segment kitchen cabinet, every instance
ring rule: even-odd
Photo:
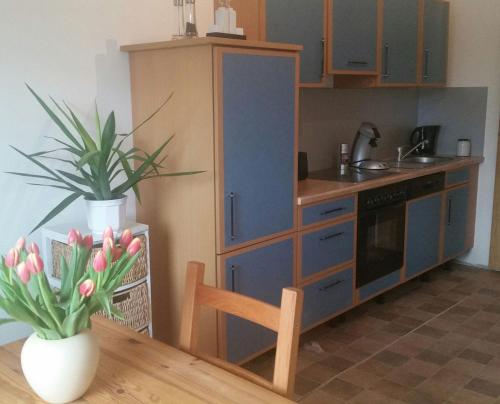
[[[445,194],[445,203],[444,232],[444,245],[443,260],[445,261],[453,258],[462,253],[466,250],[467,228],[469,201],[469,186],[466,185],[448,190]]]
[[[275,305],[280,307],[282,288],[293,286],[294,250],[294,240],[292,236],[277,242],[267,243],[263,246],[252,247],[230,255],[221,257],[221,265],[226,289]],[[225,343],[221,345],[226,347],[226,351],[220,353],[231,362],[239,362],[244,359],[271,346],[276,343],[276,333],[252,322],[229,315],[225,315]]]
[[[265,36],[267,41],[291,43],[302,45],[304,49],[301,53],[300,76],[301,85],[310,87],[316,85],[321,85],[324,77],[325,50],[325,0],[266,0],[265,5]]]
[[[221,117],[219,129],[219,140],[223,148],[222,177],[219,186],[219,197],[223,202],[223,228],[222,251],[232,249],[294,229],[295,222],[296,152],[295,147],[296,57],[280,54],[253,54],[246,52],[228,51],[221,49],[219,53],[218,73],[221,80],[216,96],[221,100]]]
[[[347,268],[316,282],[303,287],[304,293],[304,301],[302,321],[302,329],[309,328],[322,320],[326,320],[334,315],[343,311],[352,306],[353,302],[353,272],[352,268]]]
[[[448,46],[449,2],[438,0],[422,0],[424,9],[423,14],[423,48],[421,52],[422,61],[421,78],[421,84],[440,85],[446,85]]]
[[[406,248],[406,278],[409,279],[439,264],[439,249],[440,245],[442,192],[407,202],[407,225]]]
[[[382,62],[380,80],[380,85],[389,84],[400,84],[415,85],[417,81],[417,50],[419,6],[419,0],[384,0],[383,5],[383,25],[381,54]]]
[[[299,46],[214,38],[198,38],[151,44],[132,45],[121,48],[129,53],[131,78],[133,120],[136,125],[152,113],[169,95],[173,95],[166,107],[141,129],[141,135],[134,137],[134,145],[148,151],[162,144],[170,133],[177,133],[168,147],[168,164],[172,171],[203,171],[197,175],[147,181],[140,184],[142,203],[137,209],[137,217],[151,226],[152,304],[156,338],[176,346],[178,341],[186,262],[196,260],[205,263],[205,284],[223,289],[226,280],[220,264],[221,260],[241,267],[241,272],[234,271],[235,290],[278,303],[282,287],[294,285],[295,266],[293,241],[296,237],[297,131]],[[227,339],[215,310],[203,310],[200,314],[200,352],[216,356],[224,347],[233,350],[232,359],[241,358],[245,353],[238,350],[246,334]],[[251,347],[247,352],[252,352],[260,347]]]
[[[378,0],[330,0],[329,15],[329,26],[328,35],[329,42],[328,74],[377,74],[377,46]]]

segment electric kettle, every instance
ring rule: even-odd
[[[418,127],[414,129],[410,136],[410,142],[413,147],[426,140],[428,141],[422,145],[414,150],[411,154],[418,155],[434,155],[436,150],[437,139],[440,129],[440,125],[434,125],[430,126],[424,126]]]

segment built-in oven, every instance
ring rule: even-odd
[[[404,263],[406,203],[407,197],[407,183],[403,182],[361,192],[358,196],[358,208],[356,282],[358,288],[402,268]]]

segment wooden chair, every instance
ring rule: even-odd
[[[203,284],[204,270],[204,263],[189,262],[187,266],[186,281],[182,312],[180,339],[180,348],[185,351],[210,362],[235,374],[271,390],[283,396],[289,397],[293,395],[303,300],[303,291],[292,288],[285,288],[282,293],[281,308],[274,306],[240,294],[208,286]],[[250,321],[278,332],[273,383],[261,377],[236,365],[215,357],[201,355],[197,352],[198,334],[198,319],[200,306],[208,306]]]

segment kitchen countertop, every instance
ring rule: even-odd
[[[395,174],[359,183],[354,183],[309,179],[299,181],[297,202],[299,206],[313,203],[328,199],[382,186],[443,171],[448,171],[457,169],[468,166],[477,165],[484,161],[484,157],[476,156],[470,157],[457,157],[452,161],[444,163],[423,166],[422,168],[392,168],[387,171]]]

